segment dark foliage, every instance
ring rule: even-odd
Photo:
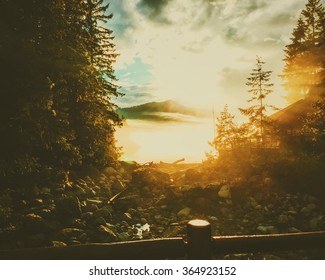
[[[0,176],[2,181],[20,178],[34,180],[36,175],[58,169],[67,170],[86,164],[100,167],[114,163],[118,156],[114,138],[114,126],[119,124],[120,120],[110,97],[118,95],[112,68],[116,55],[112,41],[112,31],[104,27],[104,23],[112,17],[105,13],[109,5],[104,5],[102,0],[89,0],[85,1],[73,0],[35,0],[31,1],[19,0],[0,0],[0,63],[1,67],[0,100],[1,107],[0,114]]]

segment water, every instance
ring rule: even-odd
[[[205,153],[211,149],[207,142],[213,140],[213,128],[212,121],[208,119],[192,118],[187,117],[184,121],[155,121],[133,120],[128,120],[123,127],[118,129],[116,134],[118,146],[123,146],[123,160],[134,160],[141,163],[152,161],[157,162],[161,161],[168,162],[172,162],[181,158],[185,158],[187,162],[201,162],[205,157]]]

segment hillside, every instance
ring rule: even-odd
[[[152,102],[130,107],[124,108],[119,108],[118,112],[120,116],[126,119],[132,119],[155,120],[164,120],[162,121],[175,120],[172,114],[179,114],[189,116],[206,118],[212,116],[205,111],[201,109],[197,109],[184,106],[172,100],[168,100],[161,102]]]

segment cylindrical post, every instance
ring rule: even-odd
[[[195,219],[197,220],[191,220],[187,225],[187,233],[188,259],[211,259],[211,248],[212,250],[211,241],[212,241],[211,234],[211,226],[209,222],[205,220]]]

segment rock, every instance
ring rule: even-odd
[[[65,228],[61,230],[59,234],[61,240],[68,241],[72,238],[75,237],[79,237],[85,232],[81,229],[77,228]]]
[[[184,218],[189,216],[191,212],[191,208],[187,207],[186,207],[182,209],[177,213],[178,218],[179,217],[180,218]]]
[[[90,228],[96,227],[102,225],[106,225],[106,220],[102,217],[97,217],[99,218],[92,219],[88,221],[87,222],[87,227]]]
[[[102,208],[97,210],[93,213],[93,216],[96,218],[104,218],[106,222],[108,222],[112,220],[112,216],[111,212],[107,209],[106,208]]]
[[[94,241],[104,243],[113,242],[117,240],[117,236],[112,230],[107,227],[103,225],[101,225],[96,228],[96,229],[93,236]]]
[[[56,203],[56,208],[59,215],[61,219],[81,218],[81,206],[80,202],[78,198],[74,196],[69,196],[57,200]]]
[[[132,214],[130,214],[126,212],[126,213],[123,214],[123,218],[126,219],[124,220],[128,222],[133,220],[132,216],[130,215]]]
[[[315,231],[319,229],[318,228],[319,222],[322,217],[315,217],[309,221],[309,225],[311,229],[311,230]]]
[[[64,242],[60,241],[51,241],[50,244],[52,247],[64,247],[68,245]]]
[[[113,176],[111,175],[116,175],[117,173],[117,171],[112,167],[106,167],[103,171],[104,174],[108,177]]]
[[[86,200],[87,202],[87,206],[89,204],[93,204],[97,206],[98,207],[99,207],[104,203],[100,200],[96,199],[88,199]]]
[[[123,233],[118,234],[118,239],[121,241],[127,241],[131,239],[131,235],[130,237],[129,233],[125,232],[121,232]]]
[[[72,189],[72,190],[78,198],[83,199],[85,199],[87,197],[87,193],[84,189],[84,188],[77,184],[75,184]]]
[[[288,227],[288,232],[291,233],[298,233],[302,231],[294,227],[290,227],[289,229]]]
[[[265,226],[261,225],[257,227],[257,230],[264,234],[274,234],[278,233],[278,230],[273,226]]]
[[[300,211],[301,214],[307,215],[311,213],[316,207],[316,205],[312,203],[310,204],[309,204],[305,207],[303,207]]]
[[[146,218],[142,217],[140,220],[141,224],[146,224],[148,222]]]
[[[38,234],[34,234],[27,237],[27,240],[28,246],[35,247],[43,247],[49,244],[47,243],[46,238],[45,234],[40,233]]]
[[[132,184],[140,186],[146,186],[151,188],[151,189],[156,186],[166,186],[171,184],[171,182],[170,175],[166,173],[160,171],[153,168],[143,168],[143,167],[136,170],[132,173]]]
[[[75,228],[82,229],[84,229],[86,226],[86,222],[84,220],[78,219],[73,219],[71,223],[71,226]]]
[[[124,183],[120,182],[122,181],[118,179],[115,179],[111,187],[111,189],[113,193],[113,194],[118,193],[125,189],[125,187]]]
[[[190,182],[192,183],[198,181],[200,181],[202,176],[202,173],[198,170],[194,168],[189,168],[191,169],[187,169],[185,173],[185,178],[186,182]]]
[[[287,224],[289,219],[288,220],[288,216],[287,215],[281,214],[278,218],[278,223],[281,224]]]
[[[24,229],[33,232],[39,232],[43,231],[45,227],[45,223],[42,217],[34,213],[29,213],[31,214],[28,214],[23,217],[23,221]]]
[[[249,205],[253,208],[255,208],[259,205],[256,200],[252,197],[248,197],[249,203]]]
[[[226,185],[225,185],[221,187],[218,193],[218,196],[221,198],[230,199],[231,197],[230,187]]]
[[[88,243],[89,242],[89,238],[87,234],[86,233],[82,233],[79,238],[80,242],[83,243]]]
[[[83,212],[94,212],[98,210],[99,209],[97,205],[98,204],[89,203],[91,202],[87,202],[86,201],[85,206],[82,207]]]
[[[82,214],[81,217],[82,220],[88,221],[93,218],[93,214],[94,216],[93,212],[86,212]]]

